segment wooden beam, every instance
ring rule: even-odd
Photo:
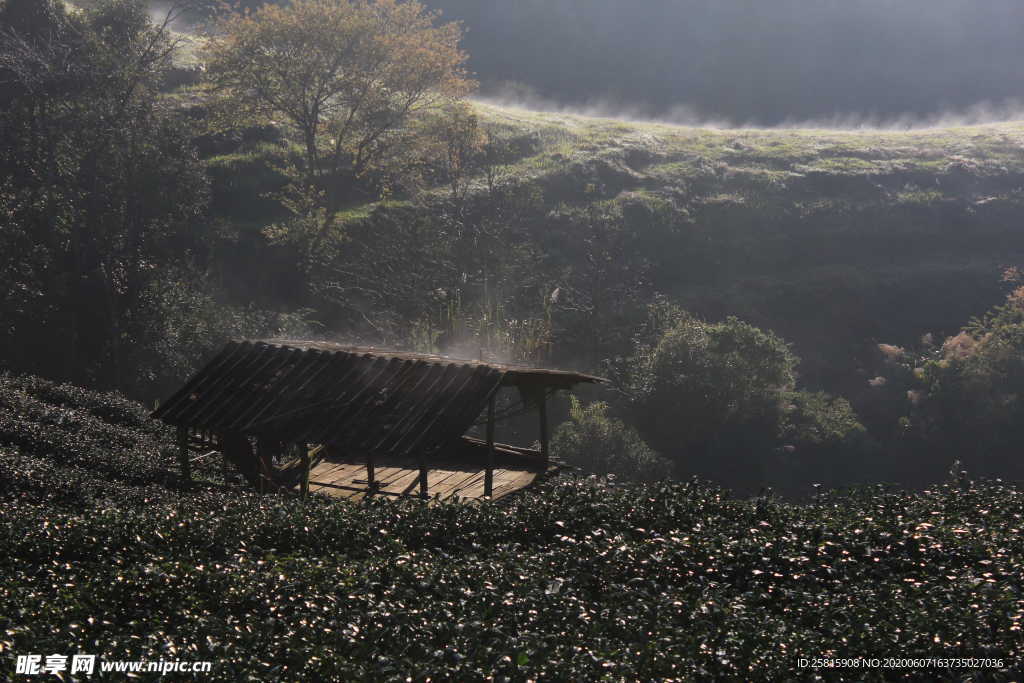
[[[484,497],[491,497],[493,493],[494,464],[495,446],[494,442],[495,434],[495,407],[497,390],[491,396],[488,404],[488,408],[486,430],[487,458],[484,485]]]
[[[549,453],[548,448],[549,444],[548,429],[548,419],[546,405],[546,394],[542,388],[538,401],[540,434],[541,456],[546,465],[549,461]]]
[[[266,493],[266,484],[269,473],[266,466],[267,462],[270,460],[268,439],[261,437],[257,437],[256,444],[256,449],[257,469],[259,486],[258,490],[261,495]]]
[[[229,474],[229,461],[226,453],[225,452],[224,440],[221,438],[217,438],[217,447],[221,454],[222,477],[225,483],[227,483]]]
[[[428,469],[424,460],[421,459],[420,464],[419,484],[420,486],[420,498],[426,499],[429,497],[428,492]]]
[[[302,448],[301,463],[302,463],[303,473],[301,484],[301,494],[304,499],[309,493],[311,463],[310,452],[306,444],[300,444]]]
[[[177,429],[178,455],[182,479],[186,482],[191,482],[191,468],[189,458],[189,437],[188,428],[180,425]]]
[[[311,481],[312,485],[324,488],[328,488],[355,492],[358,493],[367,493],[366,489],[362,487],[321,482],[315,481]],[[404,497],[405,494],[389,491],[378,491],[379,494],[397,497]]]
[[[369,495],[373,495],[377,486],[375,476],[375,466],[373,452],[369,451],[366,455],[366,464],[368,491]]]

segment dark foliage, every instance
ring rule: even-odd
[[[236,120],[232,131],[203,89],[171,90],[172,34],[149,23],[139,1],[85,1],[83,12],[68,12],[56,1],[6,0],[0,14],[0,367],[123,390],[148,401],[167,394],[228,337],[323,334],[347,341],[576,368],[601,374],[605,361],[636,370],[624,403],[607,394],[584,397],[612,406],[589,427],[608,426],[609,453],[647,457],[631,430],[690,475],[753,491],[767,484],[799,494],[809,482],[895,481],[916,485],[931,481],[956,457],[986,476],[1017,476],[1020,446],[1019,324],[1002,325],[986,352],[969,359],[944,359],[937,348],[908,357],[883,391],[872,385],[878,339],[908,345],[928,330],[944,337],[1000,295],[994,266],[1024,252],[1021,222],[1022,157],[1015,125],[895,134],[696,130],[524,113],[481,105],[445,107],[400,127],[403,144],[340,193],[322,222],[283,190],[303,163],[301,139],[282,122]],[[452,15],[518,32],[527,20],[547,16],[527,57],[510,51],[520,66],[552,49],[588,55],[588,65],[630,61],[600,47],[613,17],[616,32],[688,9],[686,27],[659,22],[657,30],[683,36],[705,24],[754,31],[753,16],[772,37],[839,21],[863,33],[875,2],[807,8],[791,27],[796,5],[751,10],[738,19],[736,6],[694,3],[577,7],[560,2],[503,7],[449,2]],[[634,347],[652,301],[671,301],[703,319],[651,361],[666,329]],[[910,10],[913,1],[886,18],[897,25],[941,21]],[[722,74],[745,69],[742,56],[711,51]],[[999,2],[971,14],[979,31],[1006,7]],[[303,220],[316,229],[315,248],[302,248]],[[800,353],[800,391],[792,391],[794,354]],[[728,96],[739,106],[765,83]],[[941,1],[935,13],[959,16],[963,10]],[[583,461],[609,460],[573,447]],[[655,77],[633,69],[630,84]],[[647,48],[664,50],[655,31]],[[563,78],[551,64],[542,77]]]
[[[124,0],[105,2],[87,12],[70,12],[54,0],[9,0],[0,7],[0,204],[4,208],[4,250],[0,256],[0,281],[11,294],[0,299],[0,312],[8,323],[0,357],[4,366],[121,388],[132,387],[133,352],[148,343],[148,319],[142,315],[142,298],[155,273],[168,262],[183,261],[203,242],[192,229],[205,201],[207,183],[183,120],[160,104],[157,95],[163,75],[170,65],[172,48],[167,32],[151,24],[141,3]]]
[[[576,397],[572,395],[569,419],[556,430],[551,443],[552,456],[586,473],[618,477],[628,481],[658,481],[670,478],[672,474],[671,463],[658,455],[642,439],[634,428],[609,415],[609,404],[602,402],[595,402],[584,407]]]
[[[111,659],[213,659],[212,680],[308,680],[546,678],[563,680],[697,678],[785,678],[795,676],[797,656],[990,657],[1003,664],[974,674],[1005,681],[1024,654],[1021,543],[1023,493],[1005,485],[955,479],[917,495],[868,488],[851,494],[821,493],[808,505],[732,500],[716,488],[697,483],[622,486],[596,478],[560,480],[505,505],[432,504],[375,499],[361,504],[279,500],[234,490],[166,488],[155,483],[168,462],[139,448],[162,443],[151,428],[132,423],[145,412],[118,399],[26,378],[5,378],[0,394],[16,420],[0,433],[0,638],[7,672],[16,653],[85,651]],[[861,680],[963,678],[967,670],[856,671]],[[82,467],[72,465],[61,443],[81,442]],[[44,441],[23,436],[43,426],[52,435]],[[117,416],[120,425],[98,423],[99,413]]]
[[[935,473],[937,461],[959,460],[969,471],[986,476],[1000,476],[1016,480],[1024,476],[1024,469],[1019,456],[1024,443],[1024,406],[1020,400],[1024,390],[1024,326],[1023,289],[1019,288],[1009,294],[1005,303],[974,319],[959,332],[938,343],[932,335],[926,335],[918,345],[906,348],[885,344],[878,345],[882,358],[877,375],[870,383],[875,402],[881,406],[874,417],[877,433],[889,436],[892,453],[924,478]]]

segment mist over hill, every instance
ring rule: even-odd
[[[752,0],[523,0],[515,3],[496,0],[421,0],[426,7],[441,12],[443,20],[460,22],[466,31],[462,43],[484,95],[524,106],[577,107],[591,112],[688,123],[708,121],[731,126],[817,125],[840,126],[869,124],[908,125],[961,122],[971,123],[1019,118],[1024,85],[1018,68],[1024,57],[1019,37],[1024,29],[1024,8],[1014,0],[990,0],[979,4],[957,0],[842,0],[756,2]],[[220,0],[196,0],[184,15],[196,24],[215,13]],[[232,5],[253,9],[277,0],[229,0]],[[165,0],[149,1],[157,12],[169,6]]]
[[[1020,37],[1024,28],[1024,6],[1014,0],[992,0],[980,3],[957,0],[823,0],[819,1],[683,0],[527,0],[516,2],[465,0],[426,0],[428,6],[442,10],[445,19],[462,21],[467,29],[463,43],[485,92],[510,94],[526,90],[559,103],[581,105],[599,102],[661,119],[683,111],[696,119],[768,125],[807,120],[887,120],[965,111],[984,103],[997,106],[1024,95],[1020,67],[1024,53]]]

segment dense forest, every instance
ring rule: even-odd
[[[725,2],[296,0],[286,3],[151,3],[134,0],[0,0],[0,577],[0,659],[9,677],[31,652],[97,652],[104,660],[213,660],[212,680],[676,680],[809,678],[817,658],[910,658],[853,672],[858,680],[1009,680],[1024,656],[1021,516],[1024,426],[1024,123],[1011,119],[899,128],[709,127],[664,122],[686,110],[695,118],[765,125],[814,119],[934,122],[952,110],[978,118],[1021,95],[1017,34],[1024,17],[1010,1]],[[194,481],[173,466],[187,457],[188,436],[150,418],[150,411],[232,338],[336,341],[474,360],[579,370],[608,380],[551,402],[551,454],[567,471],[505,500],[423,501],[369,494],[361,502],[256,493],[213,457],[196,458]],[[637,114],[631,120],[582,114],[597,103]],[[513,436],[528,443],[534,427],[512,422]]]

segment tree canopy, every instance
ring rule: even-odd
[[[333,224],[333,216],[356,181],[388,159],[403,140],[407,122],[418,112],[470,92],[474,84],[463,67],[467,56],[457,47],[462,33],[457,23],[437,24],[437,14],[426,11],[420,3],[392,0],[298,0],[286,7],[267,5],[254,12],[237,12],[221,18],[204,54],[209,81],[231,119],[269,120],[294,127],[303,147],[302,168],[295,169],[290,204],[294,212],[307,218],[312,214],[310,242],[315,245]]]
[[[174,46],[166,26],[153,25],[139,1],[111,0],[84,12],[67,12],[60,1],[10,0],[0,7],[0,211],[4,217],[3,251],[0,255],[0,284],[12,294],[0,298],[2,316],[20,332],[20,343],[5,348],[0,360],[16,368],[33,368],[43,362],[51,373],[82,380],[97,372],[122,387],[129,364],[127,356],[139,349],[148,322],[139,316],[146,286],[161,265],[195,246],[187,229],[204,208],[207,182],[180,118],[162,106],[156,95],[170,63]]]

